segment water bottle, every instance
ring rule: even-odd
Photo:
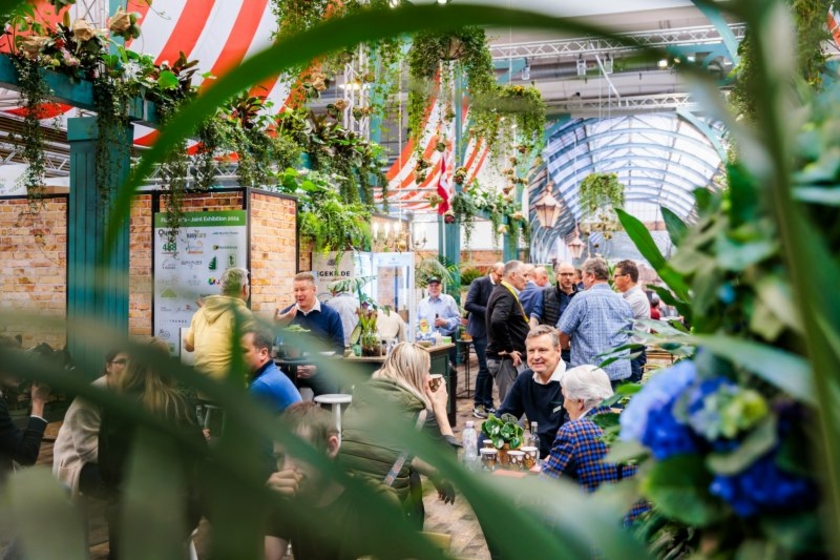
[[[540,440],[538,432],[538,422],[531,422],[530,434],[528,440],[528,446],[532,446],[537,448],[537,452],[536,465],[538,466],[541,464],[540,459]]]
[[[464,451],[464,463],[467,469],[471,471],[478,471],[480,467],[478,453],[478,441],[476,432],[473,421],[466,421],[465,428],[462,437],[462,444]]]

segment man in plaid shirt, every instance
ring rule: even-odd
[[[632,328],[633,314],[629,304],[609,287],[609,269],[606,262],[600,258],[591,258],[586,260],[583,266],[583,280],[586,290],[574,297],[560,318],[556,326],[560,332],[561,344],[563,348],[571,347],[571,363],[573,367],[591,364],[599,364],[604,358],[598,357],[611,349],[628,344],[629,332]],[[604,366],[604,370],[608,375],[614,387],[620,382],[630,377],[631,371],[628,349],[616,354],[622,358]]]
[[[542,474],[554,478],[564,476],[575,480],[588,492],[594,492],[600,484],[617,482],[636,473],[636,467],[603,462],[609,449],[602,440],[603,430],[591,420],[595,415],[610,412],[610,408],[599,404],[614,394],[607,374],[601,369],[591,365],[584,365],[567,370],[561,379],[561,385],[564,396],[564,406],[571,420],[559,428],[551,450],[542,467]],[[647,504],[639,501],[628,514],[626,521],[631,521],[648,509]]]

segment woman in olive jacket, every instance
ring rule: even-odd
[[[452,485],[439,477],[435,469],[415,456],[403,441],[397,441],[383,429],[383,415],[399,414],[404,422],[414,425],[421,424],[423,430],[448,448],[454,448],[458,446],[447,418],[446,407],[448,397],[444,382],[432,390],[430,376],[430,355],[421,345],[405,342],[397,345],[387,357],[381,369],[374,373],[371,380],[355,390],[352,403],[344,416],[339,461],[352,472],[372,480],[391,484],[403,504],[406,515],[417,527],[422,528],[423,520],[422,490],[419,486],[419,474],[424,474],[432,480],[438,490],[440,498],[449,504],[455,500]],[[421,412],[426,410],[425,418],[421,418]]]

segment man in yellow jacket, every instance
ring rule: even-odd
[[[219,381],[224,379],[231,368],[234,344],[238,344],[241,337],[254,323],[252,314],[246,305],[249,294],[248,270],[240,268],[229,268],[223,274],[221,280],[222,295],[209,296],[192,318],[190,327],[184,338],[184,346],[187,351],[195,352],[195,365],[196,369]]]

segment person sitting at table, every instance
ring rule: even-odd
[[[191,449],[176,441],[172,435],[158,431],[153,435],[163,448],[181,451],[176,458],[184,485],[181,506],[175,510],[160,511],[155,514],[174,524],[185,521],[183,536],[185,540],[200,521],[202,510],[196,477],[199,463],[204,459],[203,454],[194,453],[192,449],[206,449],[206,440],[196,420],[194,407],[189,406],[187,399],[176,387],[173,379],[160,370],[159,366],[169,359],[167,343],[153,338],[147,352],[131,354],[127,367],[117,381],[116,392],[136,400],[148,413],[173,426],[192,442]],[[136,422],[121,415],[115,408],[103,410],[100,427],[98,457],[102,479],[111,496],[111,502],[106,512],[109,528],[110,558],[119,558],[120,530],[120,500],[138,427]]]
[[[77,396],[68,408],[54,445],[53,456],[53,472],[57,479],[65,484],[70,488],[72,496],[81,495],[102,499],[108,496],[100,474],[98,459],[99,434],[101,418],[101,406]],[[94,386],[103,389],[114,390],[127,365],[129,357],[128,353],[120,349],[113,349],[106,354],[103,375],[91,383]]]
[[[617,482],[636,473],[636,466],[603,462],[608,450],[602,438],[603,430],[591,419],[596,415],[611,412],[610,408],[599,404],[614,394],[608,375],[601,369],[593,365],[583,365],[566,370],[560,381],[565,398],[564,404],[570,419],[558,430],[548,458],[542,464],[542,474],[552,478],[567,477],[576,481],[585,491],[594,492],[601,483]],[[647,509],[647,504],[637,502],[626,519],[631,520]]]
[[[507,413],[519,418],[524,414],[530,422],[537,422],[540,442],[540,456],[544,458],[548,455],[558,429],[563,424],[565,417],[560,379],[566,370],[565,362],[561,358],[560,340],[558,331],[549,325],[540,325],[531,330],[526,337],[526,356],[528,368],[517,376],[497,414],[501,415]]]
[[[24,430],[19,429],[11,418],[7,401],[3,395],[3,389],[7,387],[18,387],[19,379],[6,369],[0,369],[0,489],[3,485],[7,477],[13,470],[15,462],[21,465],[28,466],[32,465],[38,460],[42,438],[48,422],[43,418],[45,405],[50,393],[49,387],[35,382],[31,383],[31,413]],[[8,336],[0,336],[0,354],[6,354],[20,351],[20,342]],[[7,360],[0,359],[1,364]]]
[[[271,356],[271,350],[274,336],[271,331],[264,329],[257,329],[247,332],[242,338],[242,347],[243,359],[251,375],[248,392],[258,400],[268,405],[273,413],[278,414],[284,411],[288,406],[301,401],[300,393],[286,374],[278,368]]]
[[[419,474],[428,475],[438,490],[439,498],[448,503],[454,502],[454,490],[450,483],[441,479],[434,468],[409,453],[382,433],[379,425],[384,409],[389,412],[398,411],[402,421],[417,425],[433,438],[448,442],[453,448],[456,444],[447,416],[448,393],[443,382],[433,391],[431,386],[429,353],[419,344],[405,342],[397,345],[386,358],[381,368],[373,374],[372,379],[355,390],[352,401],[343,418],[342,444],[338,459],[349,471],[375,481],[383,481],[388,477],[402,504],[405,515],[418,529],[422,529],[424,513]]]
[[[269,560],[283,560],[290,541],[295,560],[325,559],[352,560],[369,555],[392,557],[399,543],[382,537],[383,527],[373,524],[364,515],[360,515],[359,504],[342,484],[326,476],[318,469],[286,452],[282,444],[274,443],[277,470],[268,478],[267,487],[282,497],[284,507],[277,505],[273,506],[264,543],[264,559]],[[312,402],[300,402],[287,408],[282,416],[289,430],[332,460],[337,458],[341,441],[332,415]],[[399,505],[393,490],[382,484],[371,484],[371,489],[393,503],[397,516]],[[404,554],[407,558],[412,551],[405,550]]]
[[[314,274],[310,272],[302,272],[295,275],[293,284],[296,303],[282,310],[278,309],[275,313],[275,322],[282,327],[295,325],[309,332],[303,334],[292,343],[299,345],[306,339],[311,340],[313,349],[321,351],[332,351],[341,357],[344,349],[344,333],[340,315],[333,309],[320,303],[316,296],[316,283]],[[310,387],[315,396],[339,392],[338,384],[318,370],[318,366],[309,364],[295,366],[298,387]]]

